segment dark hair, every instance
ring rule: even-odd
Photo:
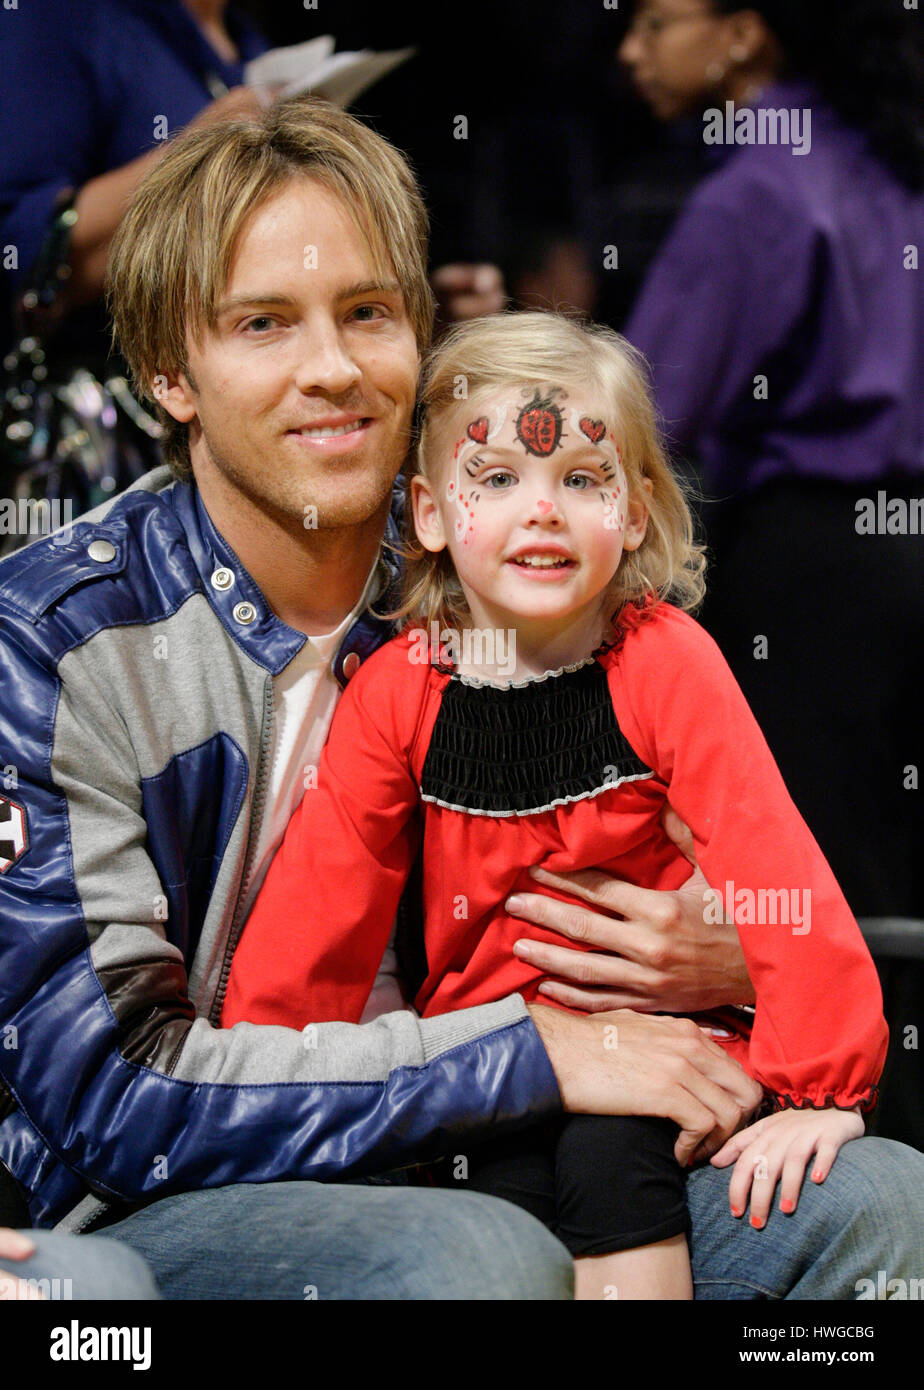
[[[716,10],[725,14],[748,9],[760,14],[784,51],[785,75],[803,76],[813,81],[829,104],[849,123],[868,133],[872,148],[904,184],[917,191],[924,190],[924,44],[921,37],[922,20],[916,12],[904,9],[900,0],[839,0],[836,6],[813,0],[711,0]]]

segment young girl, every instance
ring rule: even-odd
[[[291,821],[235,954],[222,1019],[303,1026],[326,1020],[359,1021],[376,977],[403,887],[422,841],[425,977],[413,1003],[423,1015],[448,1012],[520,992],[527,1001],[551,1002],[537,991],[543,975],[513,951],[523,927],[504,907],[511,893],[536,886],[527,871],[597,868],[643,886],[674,890],[689,877],[689,865],[663,830],[661,812],[667,799],[691,828],[701,868],[720,891],[706,907],[733,915],[758,997],[753,1029],[718,1038],[764,1087],[776,1110],[730,1140],[712,1162],[737,1162],[729,1195],[734,1216],[744,1213],[753,1180],[782,1181],[781,1209],[794,1210],[807,1159],[815,1153],[814,1179],[824,1178],[840,1145],[864,1132],[860,1110],[871,1107],[887,1044],[877,975],[837,884],[786,792],[762,737],[716,646],[685,612],[702,598],[702,559],[683,498],[664,457],[638,355],[617,334],[549,313],[474,320],[454,328],[430,357],[423,377],[418,473],[410,480],[416,536],[406,574],[406,628],[356,672],[338,706],[318,775]],[[454,1156],[450,1178],[518,1202],[547,1222],[575,1255],[577,1297],[691,1297],[687,1216],[673,1124],[654,1118],[574,1116]]]

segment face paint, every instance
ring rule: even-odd
[[[607,529],[622,532],[624,528],[626,510],[623,485],[620,478],[621,466],[621,455],[613,434],[608,430],[604,420],[571,411],[571,426],[597,447],[602,455],[601,470],[608,483],[616,485],[601,490],[600,494],[604,510],[604,524]]]
[[[481,491],[476,486],[466,492],[462,477],[462,469],[471,479],[477,475],[477,469],[471,468],[471,461],[480,446],[485,446],[502,431],[507,417],[507,407],[503,406],[493,412],[491,418],[480,416],[468,423],[464,436],[456,442],[453,455],[453,470],[446,487],[446,496],[455,507],[458,515],[454,520],[453,527],[456,540],[468,545],[475,530],[475,506],[481,498]]]
[[[516,423],[516,434],[527,453],[543,458],[549,457],[560,446],[563,426],[561,408],[552,400],[555,394],[565,395],[560,388],[553,388],[545,397],[537,390],[530,401],[519,412]]]
[[[578,416],[578,429],[594,444],[600,444],[601,440],[605,438],[607,432],[605,423],[601,420],[596,420],[586,416]]]
[[[615,489],[601,491],[604,511],[604,525],[606,529],[623,533],[625,518],[625,507],[622,497],[623,490],[621,484],[617,483]]]

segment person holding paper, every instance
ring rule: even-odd
[[[5,495],[61,498],[76,514],[103,501],[159,462],[157,421],[128,392],[123,362],[111,352],[101,297],[111,241],[131,195],[182,129],[256,115],[273,95],[291,92],[327,72],[330,99],[345,104],[409,54],[333,54],[334,40],[326,35],[270,54],[265,36],[228,0],[97,0],[74,25],[68,0],[34,0],[5,20],[6,61],[18,80],[0,86],[0,245],[5,246],[5,282],[15,300],[17,328],[3,327],[0,348],[16,365],[6,384],[25,408],[3,415]],[[498,272],[487,267],[452,267],[440,299],[448,318],[498,310],[504,303]],[[28,535],[0,537],[0,555],[22,543]],[[42,394],[58,403],[49,421],[35,399]],[[61,395],[77,381],[80,387],[62,408]]]

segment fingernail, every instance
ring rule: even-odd
[[[734,1207],[731,1207],[731,1212],[734,1218],[740,1218],[743,1214],[743,1209]]]
[[[766,1222],[761,1218],[752,1215],[750,1219],[750,1223],[754,1229],[762,1229]]]
[[[790,1199],[786,1198],[782,1198],[780,1202],[780,1210],[784,1213],[791,1213],[795,1208],[795,1203]]]
[[[823,1181],[824,1177],[824,1173],[819,1170],[814,1170],[812,1173],[812,1180],[817,1183]]]
[[[513,895],[506,900],[505,906],[507,911],[514,913],[522,911],[524,904],[523,898],[517,895]]]
[[[537,865],[538,866],[532,866],[529,871],[532,876],[537,878],[541,878],[548,875],[548,871],[542,867]]]
[[[523,958],[530,958],[532,954],[532,948],[530,943],[526,941],[517,941],[512,948],[514,954]]]

